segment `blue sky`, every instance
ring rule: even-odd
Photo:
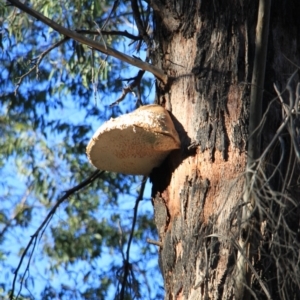
[[[0,265],[0,282],[7,282],[10,286],[13,276],[13,270],[18,265],[20,257],[20,249],[26,246],[31,236],[45,217],[49,210],[42,206],[40,202],[34,196],[31,192],[26,193],[28,179],[27,175],[21,175],[16,167],[17,164],[22,164],[23,157],[12,156],[6,162],[4,166],[1,170],[2,178],[0,186],[0,197],[2,200],[2,207],[8,211],[8,215],[13,216],[16,206],[23,202],[27,201],[37,207],[33,212],[33,221],[26,230],[17,227],[9,231],[5,240],[2,246],[6,251],[6,258],[3,264]],[[25,290],[37,297],[52,275],[48,269],[50,265],[49,259],[42,254],[43,241],[42,237],[32,258],[29,275],[35,279],[34,283],[29,280],[27,281],[28,285]],[[73,124],[79,124],[85,122],[84,117],[84,112],[76,104],[70,96],[64,99],[64,109],[59,108],[55,110],[51,108],[48,118],[69,122]],[[83,282],[81,270],[91,267],[84,262],[80,262],[73,265],[72,274],[75,276],[69,276],[62,268],[56,276],[60,279],[51,278],[53,285],[58,287],[62,282],[74,285],[77,287]],[[119,200],[120,205],[119,209],[124,211],[125,218],[122,221],[123,225],[130,224],[136,197],[136,192],[140,184],[139,182],[131,187],[131,195],[120,195]],[[95,105],[100,108],[106,106],[114,101],[118,98],[122,91],[112,95],[104,101],[101,94],[101,89],[89,99],[90,106]],[[152,214],[153,210],[150,199],[151,191],[151,186],[148,181],[144,196],[145,200],[140,203],[140,211]],[[157,259],[147,262],[149,271],[153,270],[153,284],[162,283],[162,279],[160,274],[157,270]],[[119,104],[119,109],[123,113],[134,108],[135,100],[133,96],[129,94],[124,101]],[[107,253],[98,259],[95,263],[102,268],[108,267],[112,258],[111,253]],[[69,205],[67,200],[56,213],[50,224],[55,224],[56,220],[61,220],[65,218],[64,206]],[[50,145],[56,146],[63,137],[58,135],[53,136],[50,130],[47,134],[48,138],[46,142]],[[132,67],[130,72],[126,69],[120,71],[120,77],[128,78],[136,75],[137,69]],[[89,119],[94,132],[105,120],[95,117]],[[151,103],[154,98],[154,89],[152,88],[148,94],[143,96],[143,100],[147,99]],[[67,181],[59,187],[61,192],[73,186]],[[129,53],[125,41],[119,45],[118,50]],[[32,82],[24,82],[19,91],[30,89]],[[133,244],[131,252],[131,257],[134,261],[138,249]],[[133,33],[137,33],[134,28],[126,29]],[[27,262],[25,261],[21,270],[24,270]],[[153,251],[157,251],[156,246],[151,246]],[[121,257],[113,257],[114,260],[121,260]],[[18,48],[19,54],[22,53],[22,49]],[[40,84],[39,89],[46,88]],[[94,88],[91,83],[90,88]],[[109,213],[109,211],[103,213]]]

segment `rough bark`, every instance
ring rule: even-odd
[[[166,294],[165,299],[237,299],[235,281],[238,270],[236,260],[239,249],[240,220],[247,158],[246,147],[248,137],[249,103],[250,86],[253,64],[256,22],[258,5],[258,1],[215,1],[177,0],[175,1],[149,1],[154,8],[154,29],[155,50],[152,54],[152,61],[157,67],[162,68],[172,79],[166,84],[157,82],[157,102],[169,109],[181,139],[182,147],[180,151],[174,151],[161,167],[153,171],[151,178],[153,185],[153,201],[155,212],[155,219],[162,245],[160,249],[160,265],[164,278]],[[280,83],[282,89],[296,68],[285,57],[299,65],[300,55],[300,23],[296,11],[300,9],[297,0],[289,0],[274,4],[271,11],[271,18],[263,109],[266,110],[269,102],[275,97],[273,82]],[[276,267],[267,266],[267,261],[275,265],[273,258],[263,260],[261,256],[268,252],[271,241],[270,233],[273,229],[269,225],[267,215],[254,218],[260,222],[258,227],[269,228],[260,232],[261,240],[256,255],[256,261],[252,261],[255,271],[261,277],[262,283],[253,274],[250,286],[246,289],[251,297],[262,299],[266,297],[262,290],[261,284],[265,285],[274,299],[280,299],[278,290],[281,285],[268,272],[276,272]],[[266,148],[281,123],[281,106],[273,106],[263,130],[262,141],[262,150]],[[279,191],[285,170],[282,166],[281,173],[272,177],[271,186]],[[279,148],[274,147],[273,154],[268,158],[271,165],[279,161]],[[158,8],[163,5],[165,11],[171,12],[172,23],[168,23]],[[298,217],[293,215],[293,229],[296,233]],[[290,286],[293,295],[299,291],[299,287],[295,284]],[[274,168],[265,167],[266,173],[272,173]],[[297,166],[291,178],[296,181]],[[293,210],[298,206],[293,203]],[[285,147],[289,147],[288,140]]]

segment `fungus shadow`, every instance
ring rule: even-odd
[[[191,141],[192,141],[188,134],[181,123],[177,119],[172,113],[168,111],[169,114],[174,124],[175,128],[178,133],[180,140],[181,144],[181,148],[172,151],[163,162],[160,166],[153,169],[149,176],[150,180],[153,184],[152,189],[152,197],[156,197],[155,196],[157,192],[162,193],[166,189],[169,184],[171,180],[172,174],[177,167],[183,162],[183,160],[190,156],[195,155],[196,150],[193,146],[190,150]]]

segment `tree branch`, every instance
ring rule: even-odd
[[[110,19],[110,18],[117,8],[119,4],[120,1],[119,0],[115,0],[112,8],[102,27],[101,30],[101,32],[103,28],[104,29],[108,23]]]
[[[137,218],[137,214],[139,202],[143,200],[143,196],[147,180],[147,176],[143,176],[143,178],[140,190],[137,198],[135,203],[134,212],[131,230],[127,246],[126,255],[124,263],[124,271],[119,300],[124,300],[125,298],[125,291],[127,280],[127,278],[130,272],[130,262],[129,264],[130,249],[132,241]]]
[[[150,39],[146,31],[145,26],[142,21],[140,15],[140,13],[138,5],[137,0],[131,0],[131,5],[135,22],[139,32],[139,35],[142,36],[143,39],[148,47],[150,47]]]
[[[248,142],[248,166],[250,167],[255,159],[259,158],[260,152],[260,134],[252,134],[259,125],[261,120],[262,114],[262,102],[263,96],[265,75],[266,59],[268,43],[269,27],[270,10],[271,4],[271,0],[259,0],[259,8],[257,26],[256,31],[255,50],[255,54],[251,85],[250,106],[249,132],[251,135]]]
[[[259,126],[262,120],[262,103],[264,87],[266,61],[268,42],[271,0],[259,0],[258,14],[255,41],[255,55],[252,76],[250,100],[249,136],[248,145],[248,152],[245,185],[243,199],[244,203],[250,203],[243,207],[242,216],[242,225],[240,232],[239,246],[241,250],[238,254],[237,263],[238,274],[236,280],[236,296],[240,299],[249,299],[250,295],[245,292],[245,286],[251,286],[251,275],[252,267],[251,263],[247,265],[247,259],[251,262],[259,243],[257,235],[259,231],[256,219],[253,215],[254,208],[258,206],[257,202],[258,198],[255,194],[255,190],[259,190],[259,182],[257,181],[255,169],[256,160],[260,157],[261,147],[261,137],[260,130],[256,130]]]
[[[125,87],[123,88],[121,96],[114,102],[112,104],[111,103],[109,107],[112,107],[117,104],[124,100],[126,96],[129,92],[132,92],[133,88],[134,88],[139,85],[143,76],[145,72],[146,71],[140,70],[137,75],[129,80],[133,80],[133,82]],[[141,102],[141,99],[140,100]]]
[[[36,73],[38,78],[39,70],[39,66],[42,60],[50,51],[64,43],[65,41],[69,40],[69,37],[64,37],[64,38],[51,46],[35,58],[31,59],[31,62],[36,61],[34,64],[26,73],[19,77],[19,81],[18,81],[14,92],[15,94],[16,95],[19,88],[24,78],[34,71],[36,68]]]
[[[112,31],[101,30],[101,34],[106,35],[121,35],[126,37],[135,41],[141,40],[142,38],[141,36],[137,36],[129,33],[127,30],[123,31],[111,30]],[[82,34],[90,34],[99,35],[99,33],[98,31],[90,30],[77,29],[76,32]]]
[[[40,234],[44,232],[44,228],[49,222],[55,213],[57,209],[61,204],[64,201],[73,194],[85,187],[94,181],[102,175],[104,171],[97,170],[91,174],[88,178],[76,186],[66,191],[64,195],[60,198],[59,198],[55,204],[49,212],[44,220],[35,232],[31,237],[24,251],[21,256],[18,266],[14,272],[14,276],[11,293],[10,294],[9,299],[12,300],[14,299],[14,295],[16,280],[24,259],[33,243],[33,248],[29,257],[27,265],[21,280],[21,285],[20,289],[16,298],[17,299],[21,291],[23,283],[25,276],[29,269],[30,263],[35,247],[38,238]]]
[[[162,69],[157,68],[152,65],[137,59],[131,57],[123,53],[102,44],[79,34],[75,31],[70,30],[60,25],[36,11],[25,5],[17,0],[7,0],[7,1],[21,10],[27,13],[38,20],[52,28],[58,32],[76,41],[86,45],[108,55],[109,55],[121,60],[146,71],[150,72],[154,75],[164,83],[166,84],[168,81],[168,77]]]

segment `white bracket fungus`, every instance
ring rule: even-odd
[[[169,114],[161,105],[147,105],[141,107],[133,112],[105,122],[94,134],[87,147],[87,155],[91,163],[97,168],[103,170],[117,172],[126,174],[147,175],[151,172],[153,168],[158,167],[172,150],[180,148],[180,142],[179,137]]]

